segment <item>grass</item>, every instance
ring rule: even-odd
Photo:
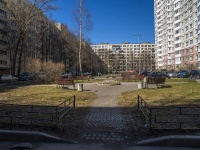
[[[21,87],[15,87],[17,88],[9,87],[0,87],[0,103],[12,104],[27,105],[37,105],[50,106],[54,106],[59,104],[68,98],[74,95],[76,96],[76,106],[79,107],[85,107],[90,106],[90,105],[95,97],[96,97],[95,93],[91,92],[80,92],[72,90],[57,88],[53,86],[25,86]]]
[[[165,88],[153,89],[155,88],[149,89],[143,89],[135,91],[121,93],[120,98],[119,105],[123,107],[137,106],[137,96],[140,95],[149,105],[154,106],[166,106],[185,105],[199,105],[200,103],[200,84],[191,82],[193,83],[181,83],[171,84],[171,87]],[[170,83],[167,84],[170,85]]]
[[[169,78],[171,79],[166,78],[166,82],[195,82],[197,81],[187,78]]]

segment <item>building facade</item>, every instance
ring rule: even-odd
[[[9,55],[7,45],[7,28],[6,30],[7,22],[7,13],[5,8],[6,4],[6,2],[2,0],[0,0],[0,74],[10,73],[10,66]]]
[[[198,31],[198,25],[200,25],[198,21],[199,15],[199,10],[200,12],[199,6],[200,0],[154,0],[154,6],[155,28],[155,33],[156,55],[156,68],[159,69],[175,70],[186,69],[190,70],[191,69],[200,69],[200,65],[199,63],[200,59],[199,55],[200,47],[198,48],[199,39],[198,36],[199,32]]]
[[[121,72],[137,70],[139,72],[146,70],[149,71],[155,70],[155,45],[150,43],[134,44],[127,43],[117,44],[102,43],[102,44],[91,45],[91,46],[93,50],[100,58],[105,64],[108,72],[111,73],[121,73]]]

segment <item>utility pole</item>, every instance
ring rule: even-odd
[[[132,35],[138,37],[138,41],[139,49],[139,75],[141,72],[141,54],[140,41],[140,37],[143,35]]]

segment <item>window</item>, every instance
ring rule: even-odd
[[[193,60],[193,56],[190,56],[190,61],[192,61]]]
[[[190,37],[192,37],[193,36],[193,32],[190,32]]]
[[[180,62],[180,57],[177,57],[176,60],[176,62]]]
[[[186,40],[188,38],[188,34],[186,34]]]
[[[190,24],[190,30],[193,26],[193,24]]]
[[[175,43],[175,48],[176,48],[180,47],[180,43],[176,44]]]
[[[179,6],[179,2],[178,2],[174,4],[174,6],[175,8]]]
[[[189,10],[190,14],[192,11],[192,6]]]
[[[179,34],[180,32],[180,30],[176,30],[175,33],[175,34]]]
[[[193,40],[190,40],[190,45],[192,45],[193,44]]]
[[[180,40],[180,37],[176,37],[175,40],[176,41]],[[171,42],[170,43],[171,45]]]

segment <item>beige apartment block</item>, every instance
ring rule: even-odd
[[[106,65],[107,69],[109,73],[119,73],[127,71],[131,71],[135,70],[139,72],[146,71],[144,70],[150,71],[155,70],[155,45],[147,42],[148,43],[134,44],[127,43],[117,44],[112,44],[106,43],[91,45],[91,46],[93,50],[100,58]]]

